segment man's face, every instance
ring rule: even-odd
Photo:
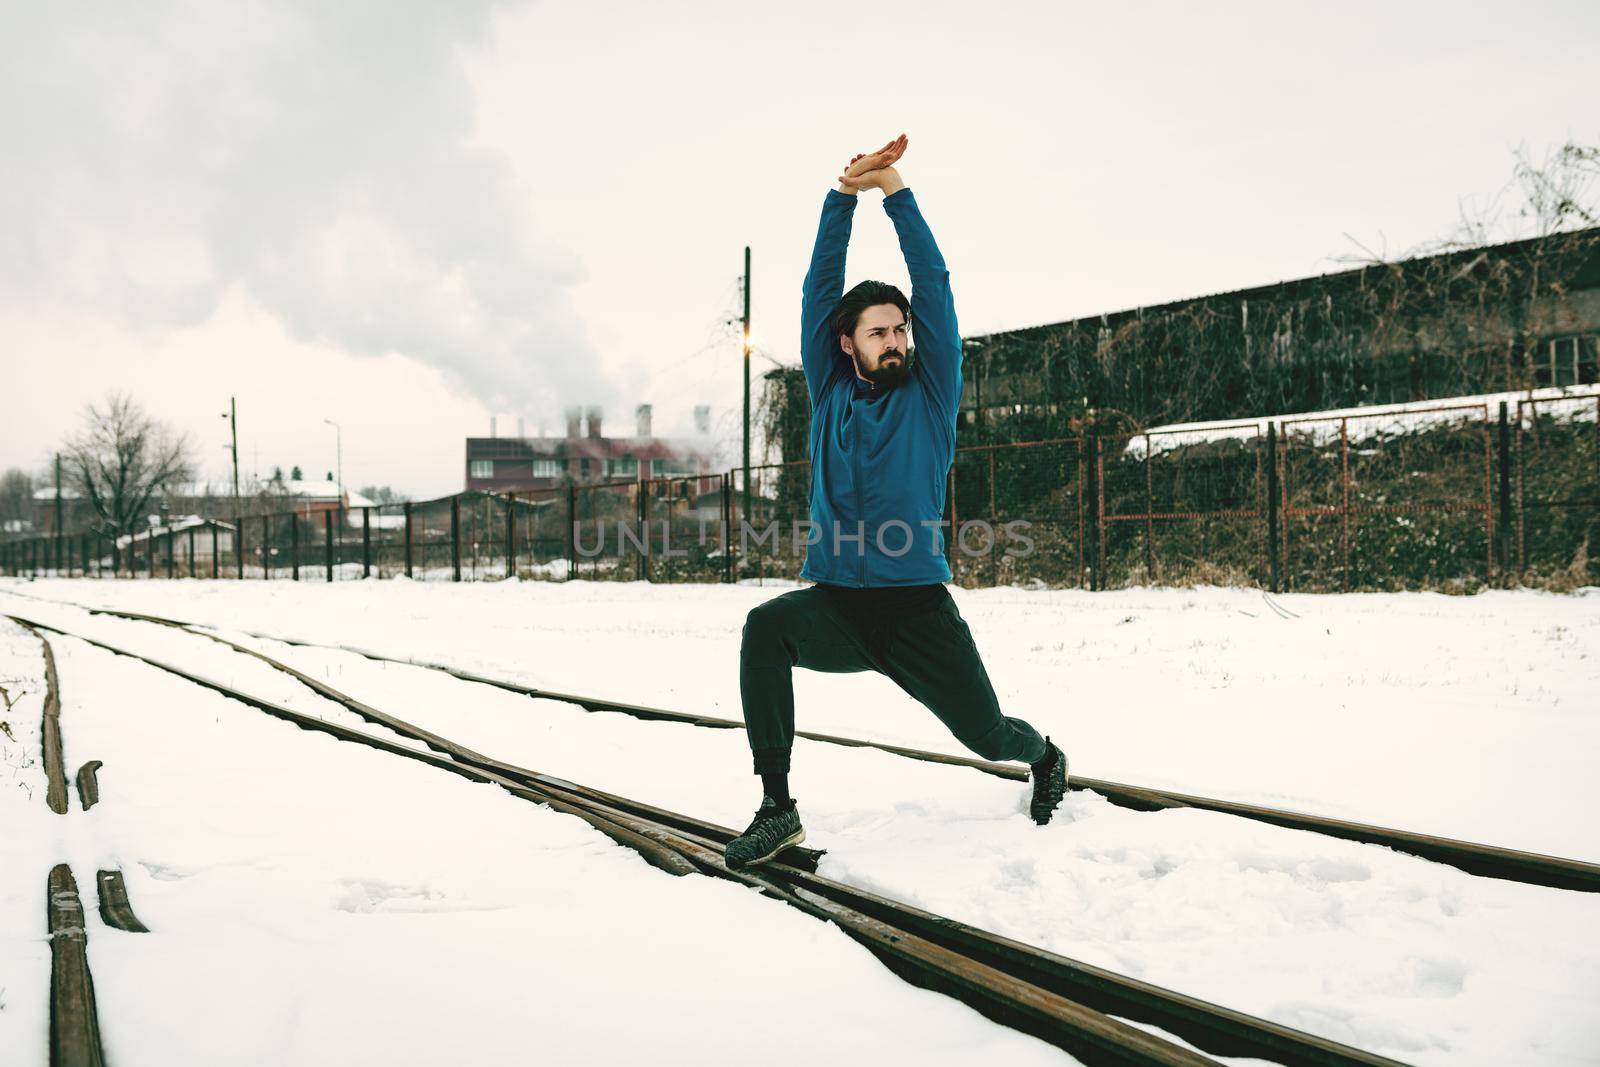
[[[867,307],[860,315],[853,336],[840,336],[841,347],[853,358],[858,376],[882,386],[898,385],[908,377],[908,327],[904,313],[892,303]]]

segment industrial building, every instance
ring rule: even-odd
[[[465,483],[466,490],[505,493],[648,478],[713,474],[709,404],[695,407],[693,438],[664,438],[652,434],[652,404],[639,404],[635,413],[635,433],[630,436],[605,436],[600,407],[568,408],[564,436],[524,436],[519,425],[517,436],[499,437],[492,421],[490,437],[466,438]]]

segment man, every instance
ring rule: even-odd
[[[1067,790],[1067,761],[1061,750],[1024,721],[1003,716],[970,632],[944,583],[951,580],[941,528],[962,382],[962,349],[946,266],[913,196],[893,166],[909,145],[904,134],[871,155],[855,157],[825,200],[802,304],[802,362],[813,411],[811,430],[813,534],[801,576],[817,584],[776,597],[750,611],[743,632],[739,678],[747,732],[764,795],[754,821],[725,850],[730,868],[764,862],[805,836],[787,781],[795,726],[791,672],[795,666],[826,672],[879,671],[932,711],[964,745],[986,760],[1025,760],[1032,769],[1031,816],[1046,824]],[[843,295],[846,254],[858,191],[877,188],[896,230],[913,287],[910,301],[894,286],[867,280]]]

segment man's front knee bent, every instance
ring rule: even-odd
[[[742,632],[742,648],[746,650],[753,648],[768,648],[775,644],[780,643],[789,628],[788,620],[789,614],[784,607],[774,600],[762,603],[749,611]]]

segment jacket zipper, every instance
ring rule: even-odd
[[[857,504],[858,519],[862,524],[861,531],[864,536],[864,523],[865,517],[861,494],[861,480],[859,455],[861,446],[860,423],[860,412],[855,410],[852,402],[852,419],[854,424],[855,446],[852,451],[855,480],[855,492]],[[862,542],[858,547],[858,571],[860,587],[865,588],[865,546]]]

